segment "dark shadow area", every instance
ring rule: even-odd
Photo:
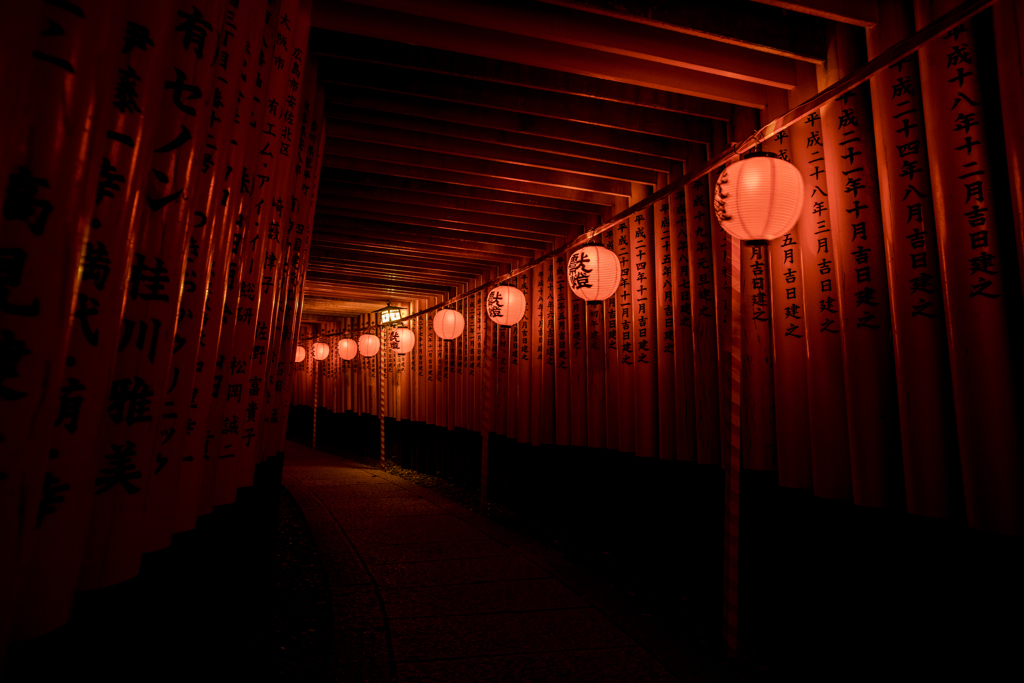
[[[776,473],[744,470],[741,479],[740,600],[741,678],[781,680],[848,680],[882,676],[954,673],[975,681],[997,671],[1020,671],[1021,611],[1024,606],[1024,546],[1021,539],[982,533],[953,522],[912,516],[902,511],[873,509],[815,497],[808,491],[781,488]],[[677,647],[695,647],[699,656],[722,657],[723,470],[716,466],[643,459],[609,450],[525,445],[491,434],[488,517],[565,553],[573,561],[635,597]],[[480,437],[476,433],[387,420],[388,462],[432,477],[415,481],[479,512]],[[379,424],[375,416],[338,415],[319,409],[317,448],[353,456],[379,466]],[[311,408],[293,409],[295,434],[302,419],[311,427]]]
[[[12,645],[1,679],[12,682],[81,678],[109,680],[235,679],[312,681],[327,679],[332,624],[330,590],[310,530],[297,504],[279,482],[283,455],[257,466],[255,485],[238,491],[238,501],[199,518],[196,529],[175,535],[169,548],[145,555],[139,576],[106,589],[78,593],[70,621],[52,633]]]

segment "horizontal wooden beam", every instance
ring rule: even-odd
[[[473,280],[474,276],[461,277],[451,274],[421,269],[406,269],[375,266],[369,263],[355,264],[337,264],[318,261],[309,263],[308,271],[316,271],[319,275],[365,277],[380,280],[386,280],[397,284],[444,286],[442,287],[456,286]]]
[[[493,0],[483,3],[476,0],[348,0],[351,2],[442,21],[485,29],[495,32],[485,37],[510,33],[539,40],[527,46],[535,48],[547,41],[588,49],[575,54],[584,55],[593,50],[734,79],[789,89],[795,85],[792,59],[758,52],[739,46],[696,36],[681,41],[677,32],[529,0],[502,1]],[[811,0],[810,4],[837,4],[841,0]]]
[[[435,284],[416,284],[410,281],[395,281],[384,278],[376,278],[355,274],[351,275],[326,273],[311,269],[307,271],[308,277],[327,282],[358,283],[364,285],[374,285],[379,286],[385,291],[425,292],[450,293],[454,290],[454,286]]]
[[[518,180],[629,198],[631,194],[630,182],[548,169],[462,156],[454,156],[446,154],[351,140],[327,139],[325,146],[323,166],[331,167],[331,157],[338,155],[392,162],[441,170],[452,170],[497,178]]]
[[[697,36],[769,53],[821,64],[826,59],[828,22],[820,18],[787,12],[778,8],[754,4],[744,0],[716,0],[712,2],[681,2],[673,0],[541,0],[547,3],[665,29],[683,34]]]
[[[463,259],[450,258],[446,259],[432,258],[428,255],[415,257],[354,248],[328,248],[318,246],[310,249],[309,259],[325,262],[340,261],[352,263],[383,263],[394,267],[415,268],[424,267],[431,271],[451,273],[455,277],[468,277],[481,276],[489,269],[486,264]]]
[[[424,245],[416,241],[415,237],[407,235],[382,235],[375,239],[375,244],[380,250],[381,256],[401,256],[416,259],[437,256],[444,250],[449,254],[475,263],[484,257],[491,256],[491,260],[484,267],[492,267],[524,262],[540,251],[531,250],[529,255],[519,255],[519,251],[489,252],[484,250],[489,244],[475,250],[472,246],[454,246],[432,243]],[[342,229],[329,232],[316,242],[317,246],[351,249],[367,246],[354,231],[347,231]],[[436,243],[439,238],[433,238]]]
[[[752,0],[755,2],[832,21],[859,26],[867,28],[876,25],[879,19],[878,5],[877,0],[857,0],[853,3],[849,0]]]
[[[330,166],[326,165],[322,168],[322,177],[329,177],[334,171],[354,171],[389,175],[397,178],[434,180],[471,189],[481,188],[498,190],[530,197],[562,199],[587,205],[607,216],[615,200],[614,196],[595,192],[512,179],[466,173],[447,169],[437,169],[376,160],[334,155],[330,159]]]
[[[360,122],[346,121],[335,119],[328,130],[328,145],[335,139],[350,140],[499,162],[614,180],[655,185],[658,181],[658,172],[635,167],[555,154],[510,146],[448,136],[429,134]]]
[[[691,141],[708,142],[711,138],[711,123],[709,119],[690,115],[632,106],[580,96],[540,91],[531,88],[492,83],[439,74],[416,72],[396,67],[343,60],[332,60],[341,64],[321,63],[318,72],[318,81],[413,95],[585,123]]]
[[[587,223],[587,214],[548,208],[542,208],[456,196],[377,187],[323,180],[319,187],[319,196],[326,196],[356,198],[373,202],[413,204],[460,211],[476,212],[583,226]]]
[[[316,241],[315,247],[329,253],[337,253],[357,259],[377,259],[413,267],[424,264],[441,270],[450,269],[460,273],[470,272],[482,275],[494,269],[494,260],[484,260],[455,253],[439,253],[435,251],[425,251],[421,249],[414,252],[400,247],[376,245],[372,246],[353,243],[343,245],[326,245]]]
[[[313,25],[330,30],[460,52],[473,55],[563,71],[747,106],[764,108],[766,95],[765,85],[676,66],[499,31],[343,2],[316,3],[314,8]]]
[[[365,235],[372,230],[374,235],[387,240],[416,244],[419,239],[425,243],[482,253],[500,253],[504,250],[514,256],[528,256],[550,244],[539,240],[508,237],[456,229],[441,221],[401,216],[400,222],[385,214],[354,210],[340,211],[334,215],[317,212],[315,237],[323,239],[330,235],[349,233],[356,236]]]
[[[328,215],[338,210],[350,214],[355,211],[364,212],[368,215],[385,216],[392,220],[421,219],[443,222],[454,227],[459,227],[469,235],[503,235],[516,238],[545,240],[557,235],[563,237],[581,232],[584,226],[470,211],[466,211],[393,201],[385,202],[376,202],[354,197],[328,195],[321,191],[318,199],[317,214]]]
[[[582,160],[588,160],[664,173],[669,172],[672,161],[663,157],[591,145],[572,141],[458,123],[454,123],[428,118],[332,104],[328,109],[327,133],[330,137],[341,121],[363,123],[431,135],[477,142],[483,145],[498,145]]]
[[[461,53],[348,34],[341,41],[337,32],[314,28],[310,35],[310,50],[318,55],[340,57],[351,60],[398,66],[405,68],[521,86],[558,93],[580,95],[586,97],[728,121],[731,105],[726,103],[649,88],[517,63],[478,57]]]
[[[411,94],[389,92],[354,86],[329,85],[326,90],[326,107],[329,116],[339,106],[348,106],[421,118],[569,141],[593,146],[673,159],[686,158],[689,148],[694,142],[640,132],[545,116],[513,112],[479,105],[443,100]],[[709,122],[699,132],[711,135],[712,128]],[[707,144],[708,138],[695,143]]]
[[[450,197],[462,197],[519,207],[543,208],[576,213],[582,216],[601,216],[605,206],[551,197],[504,191],[495,189],[443,182],[439,182],[379,173],[369,173],[338,168],[324,170],[321,175],[321,183],[346,183],[371,187],[386,188],[407,192],[426,193]],[[508,211],[515,211],[519,208],[509,208]]]

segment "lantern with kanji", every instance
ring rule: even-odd
[[[330,349],[328,344],[321,342],[315,342],[312,347],[312,355],[315,360],[320,361],[327,359],[330,353]]]
[[[388,333],[389,345],[392,350],[398,354],[405,354],[412,350],[416,342],[416,337],[410,328],[395,328]]]
[[[355,340],[346,338],[339,341],[337,346],[340,357],[344,360],[352,360],[356,355],[358,351],[358,346]]]
[[[463,333],[465,326],[465,320],[463,315],[459,311],[452,309],[444,309],[435,314],[433,321],[433,328],[436,335],[440,338],[446,340],[453,340],[459,337]]]
[[[359,354],[368,357],[376,356],[380,348],[380,340],[376,335],[368,334],[364,334],[359,337],[357,347]]]
[[[803,199],[803,181],[796,167],[770,153],[755,153],[725,168],[720,175],[715,188],[714,204],[716,215],[723,229],[731,235],[745,241],[763,241],[775,239],[790,231],[795,224],[801,211]]]
[[[569,259],[567,267],[567,277],[571,291],[578,297],[587,301],[603,301],[614,295],[620,283],[620,264],[618,256],[610,250],[596,245],[590,245],[575,251]]]
[[[523,318],[526,308],[526,302],[524,294],[518,288],[510,286],[500,286],[491,290],[488,294],[486,302],[486,311],[489,318],[498,325],[511,326],[516,324]]]
[[[306,357],[306,349],[302,346],[296,346],[295,362],[303,362]]]

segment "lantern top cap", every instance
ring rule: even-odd
[[[761,157],[775,158],[779,158],[778,154],[773,152],[763,151],[754,151],[744,154],[740,159],[745,159]]]

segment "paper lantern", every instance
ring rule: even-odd
[[[446,340],[452,340],[457,338],[463,333],[465,326],[465,320],[463,316],[459,311],[451,309],[444,309],[435,314],[433,321],[433,328],[436,335],[440,338]]]
[[[329,357],[330,353],[329,345],[322,342],[315,342],[312,347],[312,355],[315,360],[320,361],[327,359]]]
[[[745,158],[725,168],[716,183],[714,203],[716,215],[721,225],[729,234],[742,240],[772,240],[790,231],[798,219],[803,203],[803,181],[797,168],[788,162],[771,155],[763,154]]]
[[[389,336],[389,345],[392,350],[399,354],[405,354],[412,350],[416,342],[416,337],[410,328],[397,328],[390,331]]]
[[[511,326],[517,324],[522,318],[526,309],[526,301],[522,291],[515,287],[509,286],[499,286],[489,292],[486,302],[486,309],[488,317],[494,322],[500,325]]]
[[[596,245],[590,245],[582,248],[574,252],[569,259],[567,267],[567,277],[571,291],[578,297],[587,301],[603,301],[614,295],[620,283],[620,262],[618,256],[610,250]]]
[[[296,347],[295,362],[303,362],[306,357],[306,349],[302,346]]]
[[[371,357],[376,355],[380,348],[380,340],[377,336],[370,334],[364,334],[359,337],[357,347],[360,354],[367,357]]]
[[[355,340],[346,338],[339,341],[337,346],[340,357],[344,360],[351,360],[356,356],[358,349],[357,343]]]

